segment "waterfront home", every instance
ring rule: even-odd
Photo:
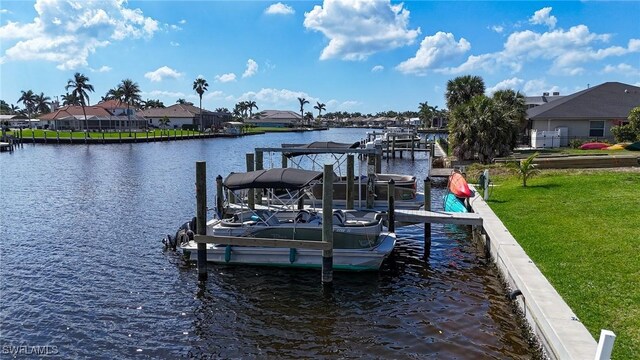
[[[132,111],[130,115],[126,115],[126,105],[124,108],[124,113],[121,111],[112,113],[109,109],[98,104],[91,106],[85,106],[84,109],[80,106],[71,105],[62,107],[39,117],[41,126],[53,130],[79,130],[84,129],[88,126],[89,130],[137,129],[146,127],[146,121],[144,118],[134,115]]]
[[[607,82],[600,85],[592,87],[527,110],[528,128],[529,134],[545,132],[556,133],[559,140],[559,146],[568,146],[570,139],[592,139],[613,141],[613,136],[610,129],[614,126],[628,122],[627,118],[631,109],[640,105],[640,87],[617,82]]]
[[[166,117],[169,121],[168,127],[173,128],[183,128],[198,129],[200,126],[200,108],[190,104],[175,104],[165,108],[151,108],[140,111],[137,114],[147,119],[147,125],[151,127],[161,127],[160,120]],[[202,109],[202,120],[204,124],[204,128],[221,128],[223,123],[231,120],[232,115],[230,113],[216,112]]]
[[[282,128],[287,127],[294,127],[302,124],[302,119],[301,115],[295,112],[286,110],[264,110],[244,121],[248,124],[252,124],[259,127],[278,127]]]

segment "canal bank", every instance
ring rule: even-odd
[[[483,230],[480,238],[506,283],[512,290],[510,295],[517,303],[530,327],[536,335],[548,356],[552,359],[594,359],[598,345],[586,328],[526,253],[484,200],[476,190],[475,195],[469,202],[474,212],[481,216],[483,220]]]

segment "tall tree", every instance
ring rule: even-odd
[[[252,111],[253,111],[254,107],[256,110],[260,110],[259,109],[255,101],[251,100],[247,101],[246,100],[246,105],[247,109],[249,112],[249,117],[250,119],[253,115]]]
[[[512,127],[508,120],[503,115],[492,99],[482,95],[476,95],[471,100],[459,105],[455,106],[451,112],[451,118],[449,124],[449,138],[455,156],[462,160],[473,159],[476,154],[483,164],[488,164],[497,156],[510,150],[510,142],[512,134]]]
[[[301,119],[304,119],[304,105],[309,103],[309,101],[304,98],[298,97],[298,100],[300,104]]]
[[[185,99],[181,98],[180,98],[175,102],[178,104],[187,104],[187,101]]]
[[[10,114],[11,110],[10,106],[6,101],[2,100],[0,100],[0,114],[7,115],[5,114]]]
[[[51,98],[47,96],[46,97],[42,91],[39,95],[35,95],[34,100],[34,107],[36,112],[40,114],[45,114],[51,112]]]
[[[80,100],[80,104],[82,108],[85,120],[86,131],[90,130],[89,129],[88,124],[88,120],[86,114],[85,106],[89,104],[89,97],[88,92],[93,92],[94,90],[93,85],[89,84],[89,78],[82,74],[78,72],[76,72],[73,79],[68,80],[68,82],[65,88],[66,91],[72,90],[73,95]]]
[[[201,132],[204,132],[203,116],[202,111],[202,99],[204,92],[206,92],[209,85],[205,79],[201,77],[198,77],[193,83],[193,88],[199,96],[200,104],[200,124]]]
[[[127,104],[127,117],[129,125],[129,135],[131,135],[130,106],[136,105],[141,101],[139,85],[131,79],[125,79],[121,81],[118,87],[118,91],[121,95],[121,101]]]
[[[492,98],[497,109],[506,120],[508,121],[512,128],[511,130],[510,147],[509,151],[515,147],[519,136],[526,127],[526,108],[524,95],[519,92],[509,89],[505,90],[499,90],[494,93]],[[507,155],[507,153],[503,153],[499,155]]]
[[[448,109],[451,110],[457,106],[465,103],[471,100],[475,96],[484,94],[485,90],[485,85],[483,79],[478,76],[464,75],[466,76],[461,76],[447,82],[447,89],[445,95]]]
[[[74,106],[80,106],[81,104],[80,99],[75,96],[74,93],[66,93],[61,96],[62,100],[62,105],[67,106],[73,105]]]
[[[76,72],[73,79],[69,79],[67,84],[65,88],[66,91],[72,90],[71,94],[78,100],[82,108],[85,120],[85,127],[86,131],[89,131],[88,122],[85,106],[89,105],[89,97],[88,93],[94,91],[93,85],[89,84],[89,78],[82,74],[78,72]]]
[[[419,103],[419,107],[418,116],[421,121],[425,127],[429,127],[433,126],[433,120],[436,115],[437,111],[437,106],[430,106],[426,101],[423,103]]]
[[[324,110],[326,110],[326,105],[323,103],[317,102],[317,105],[314,106],[314,109],[318,110],[318,116],[320,119],[321,115],[321,112]]]
[[[31,114],[34,110],[35,99],[35,95],[32,90],[24,91],[23,89],[21,92],[21,97],[16,101],[19,102],[17,103],[22,102],[28,115],[28,119],[30,120],[31,118]]]

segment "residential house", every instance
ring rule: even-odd
[[[42,126],[54,130],[81,130],[87,128],[87,121],[89,130],[128,129],[138,129],[146,127],[146,119],[133,115],[126,116],[126,105],[124,108],[125,112],[113,112],[103,103],[92,106],[85,106],[84,109],[80,106],[71,105],[62,107],[39,117]]]
[[[549,95],[549,92],[543,92],[542,96],[525,96],[525,104],[527,109],[542,105],[565,97],[560,95],[560,92],[553,92],[552,95]]]
[[[613,140],[611,128],[626,122],[631,109],[640,105],[640,87],[617,82],[607,82],[600,85],[592,87],[538,106],[533,107],[527,110],[528,127],[533,138],[534,133],[547,132],[557,133],[560,140],[560,146],[567,146],[569,141],[573,139],[586,139]]]
[[[200,108],[190,104],[175,104],[165,108],[151,108],[140,111],[137,114],[146,118],[148,126],[155,127],[160,127],[160,120],[166,116],[169,120],[169,127],[176,128],[189,128],[200,129]],[[231,113],[213,112],[202,108],[202,119],[205,129],[211,128],[220,129],[223,123],[233,120]]]
[[[261,127],[294,127],[302,124],[302,119],[301,115],[293,111],[281,110],[263,110],[257,114],[252,118],[245,121],[246,123]]]

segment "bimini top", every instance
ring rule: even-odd
[[[307,144],[290,146],[286,146],[286,144],[283,144],[283,147],[294,149],[300,149],[300,151],[285,152],[284,155],[288,157],[292,157],[310,154],[303,149],[327,149],[327,153],[331,153],[331,149],[354,149],[360,147],[360,142],[348,143],[339,143],[329,141],[331,142],[314,142]],[[316,154],[318,152],[313,152]]]
[[[236,190],[252,188],[298,189],[303,188],[313,181],[322,178],[323,172],[291,168],[274,168],[276,169],[261,170],[243,173],[232,173],[224,180],[223,185],[230,190]]]

